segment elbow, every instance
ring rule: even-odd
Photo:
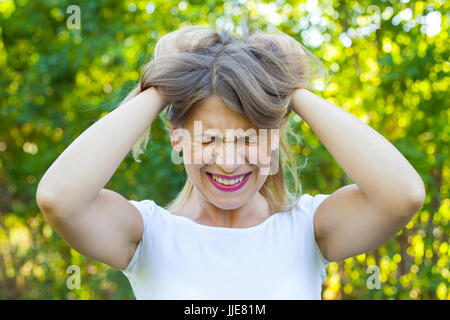
[[[41,211],[43,215],[47,218],[51,215],[55,215],[56,213],[56,206],[52,196],[51,193],[42,191],[37,191],[36,194],[35,198],[37,205]]]
[[[35,200],[39,208],[43,211],[44,211],[44,208],[48,207],[50,202],[50,192],[47,192],[49,191],[43,189],[42,184],[40,181],[39,184],[38,184],[35,196]]]
[[[422,181],[422,186],[410,191],[406,197],[406,199],[397,211],[397,214],[403,217],[407,218],[411,218],[421,209],[424,204],[426,197],[426,191]]]
[[[413,208],[414,214],[421,209],[425,202],[426,196],[426,191],[424,186],[423,188],[417,189],[419,190],[413,193],[412,194],[411,200],[410,200],[412,208]]]
[[[410,196],[410,201],[414,209],[415,207],[416,209],[416,213],[422,207],[425,202],[426,198],[426,189],[424,183],[422,179],[420,179],[418,185],[414,190],[414,191],[410,193],[411,197]]]
[[[51,207],[49,198],[45,195],[41,193],[36,193],[36,201],[37,205],[41,211],[44,215],[51,210]]]

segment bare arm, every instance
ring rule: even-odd
[[[309,126],[355,184],[344,186],[337,190],[321,203],[315,215],[314,222],[316,239],[324,257],[331,261],[340,260],[375,249],[391,238],[407,224],[423,204],[425,197],[425,188],[422,179],[401,153],[379,133],[352,115],[305,89],[297,89],[293,95],[293,109]]]
[[[55,229],[74,249],[87,256],[118,268],[124,268],[128,263],[142,235],[142,220],[137,209],[119,194],[103,188],[133,146],[157,116],[164,105],[164,99],[155,88],[151,87],[117,108],[93,124],[66,148],[45,173],[39,183],[36,195],[37,203],[48,221]]]
[[[425,189],[422,179],[407,160],[392,144],[376,131],[352,115],[305,89],[297,89],[292,95],[292,108],[309,126],[355,184],[344,186],[337,190],[321,203],[314,217],[314,224],[316,240],[324,257],[331,261],[340,260],[373,250],[391,238],[405,226],[424,203]],[[306,59],[307,51],[301,44],[287,34],[280,31],[268,37],[277,41],[282,51],[291,55],[298,55]],[[267,36],[254,37],[255,42],[265,43]]]

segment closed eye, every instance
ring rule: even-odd
[[[215,142],[217,138],[218,137],[213,136],[213,137],[208,136],[204,136],[202,143],[203,144],[208,144],[212,142]]]
[[[245,136],[247,137],[239,138],[239,140],[242,144],[243,141],[246,145],[251,145],[256,143],[257,142],[255,137],[253,137]]]

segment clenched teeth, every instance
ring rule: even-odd
[[[241,178],[231,179],[223,179],[212,174],[211,173],[212,178],[216,181],[222,184],[227,185],[233,185],[240,182],[244,179],[244,176],[239,177]]]

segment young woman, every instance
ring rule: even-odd
[[[306,85],[313,75],[311,65],[313,61],[301,45],[292,38],[280,32],[276,34],[255,33],[242,40],[233,38],[226,32],[218,33],[206,27],[188,26],[168,34],[157,42],[153,59],[144,67],[140,82],[120,106],[87,129],[55,161],[40,181],[36,197],[38,204],[49,223],[78,252],[123,271],[128,278],[137,299],[319,299],[328,262],[341,260],[375,249],[398,233],[422,206],[425,196],[424,184],[419,175],[397,149],[378,133],[355,117],[307,90]],[[103,188],[131,149],[135,157],[147,143],[151,124],[162,111],[167,112],[173,149],[182,153],[188,180],[181,192],[168,207],[163,207],[148,199],[138,201],[128,200],[116,192]],[[286,141],[290,112],[296,112],[310,127],[331,154],[355,183],[340,188],[331,194],[293,196],[287,189],[284,173],[293,162]]]

